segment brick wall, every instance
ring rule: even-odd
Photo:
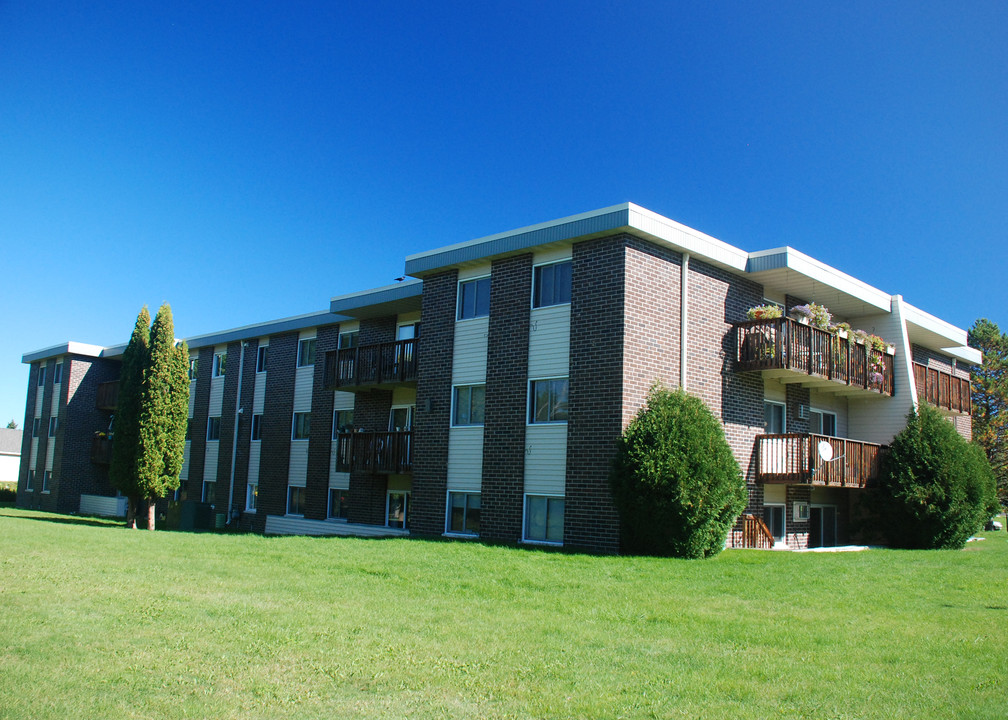
[[[628,391],[634,403],[640,385],[649,383],[647,376],[657,369],[646,351],[650,334],[641,324],[643,317],[623,304],[639,298],[646,308],[659,306],[661,287],[669,281],[664,265],[670,258],[650,253],[647,246],[628,248],[626,235],[575,243],[572,249],[572,280],[570,346],[570,388],[567,444],[564,546],[600,552],[617,552],[619,548],[619,522],[612,500],[608,477],[611,461],[624,424],[624,351],[628,355],[631,383]],[[633,326],[629,339],[624,340],[624,312],[633,313],[629,323]],[[659,328],[655,335],[665,336]]]
[[[294,386],[299,335],[295,332],[270,337],[261,433],[261,451],[257,513],[252,524],[254,531],[261,532],[265,529],[266,515],[284,515],[286,511],[294,394]]]
[[[314,368],[312,398],[312,418],[310,435],[306,487],[306,499],[305,518],[322,520],[327,517],[329,472],[332,446],[332,432],[334,391],[324,389],[325,381],[325,358],[327,352],[336,350],[338,346],[339,325],[333,325],[318,328],[316,338],[316,360]]]
[[[418,376],[415,414],[413,429],[413,482],[411,531],[417,534],[434,535],[443,533],[447,482],[448,441],[450,420],[452,367],[457,287],[457,271],[451,270],[424,279],[422,302],[422,330],[418,343]]]
[[[232,504],[234,495],[231,480],[231,458],[236,430],[235,422],[237,416],[239,424],[243,419],[243,415],[236,416],[235,412],[240,368],[242,376],[247,373],[250,365],[254,368],[255,356],[246,354],[242,363],[242,348],[240,340],[228,344],[226,350],[228,359],[224,382],[221,412],[219,450],[216,472],[216,486],[215,513],[226,513],[228,506],[228,492],[232,492]],[[248,432],[250,420],[245,421],[244,430]],[[237,432],[242,433],[243,428],[239,427]]]
[[[185,498],[201,502],[205,458],[207,425],[211,379],[213,368],[214,347],[199,348],[197,359],[197,372],[193,408],[193,415],[190,426],[190,446],[188,479],[182,488]]]
[[[53,386],[52,381],[55,365],[55,359],[50,359],[43,362],[46,368],[44,382],[40,426],[38,436],[36,467],[36,475],[31,506],[42,510],[55,511],[55,500],[50,493],[43,493],[42,490],[48,446],[55,438],[48,438],[48,425],[53,399]]]
[[[521,540],[524,481],[525,433],[527,409],[530,307],[529,299],[532,280],[532,254],[524,255],[493,261],[491,269],[490,310],[488,329],[488,340],[481,496],[480,534],[483,538],[508,542]],[[442,529],[444,524],[444,494],[442,494]]]

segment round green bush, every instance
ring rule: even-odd
[[[965,440],[935,407],[922,404],[919,411],[910,411],[906,428],[895,437],[881,465],[880,477],[873,504],[883,532],[892,546],[904,548],[962,548],[970,536],[978,532],[997,509],[994,474],[980,446]]]
[[[655,386],[649,393],[646,404],[623,433],[610,475],[613,497],[621,522],[623,552],[691,558],[709,557],[722,551],[728,532],[745,506],[747,493],[740,468],[726,441],[721,424],[700,400],[681,391]]]

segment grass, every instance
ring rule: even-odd
[[[0,718],[319,718],[423,717],[428,718],[623,717],[660,718],[1002,718],[1008,690],[1008,661],[1002,638],[1008,627],[1008,532],[996,532],[960,551],[884,551],[831,555],[729,550],[709,561],[597,557],[450,542],[132,532],[104,521],[24,511],[0,506]]]

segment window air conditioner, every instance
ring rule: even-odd
[[[798,502],[794,504],[794,521],[798,522],[809,521],[809,504],[804,502]]]

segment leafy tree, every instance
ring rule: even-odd
[[[971,367],[973,438],[982,447],[993,470],[997,483],[999,499],[1003,506],[1008,506],[1008,336],[1001,332],[996,324],[982,317],[974,323],[968,334],[968,345],[983,352],[982,364]]]
[[[892,546],[908,548],[962,548],[969,537],[979,531],[997,509],[993,472],[979,444],[966,441],[936,408],[923,403],[918,411],[910,411],[906,428],[895,437],[881,466],[879,486],[873,496],[874,514]]]
[[[623,550],[628,552],[696,558],[714,556],[723,548],[727,533],[745,506],[747,489],[739,467],[727,443],[721,424],[700,400],[679,389],[673,391],[658,385],[650,390],[646,403],[623,433],[610,475],[612,493],[621,521]]]
[[[5,428],[10,429],[17,429],[18,425],[14,419],[11,419]]]
[[[183,456],[188,409],[188,350],[184,343],[175,345],[173,322],[170,306],[163,304],[156,315],[150,331],[150,345],[138,421],[139,449],[137,459],[137,479],[140,496],[148,501],[148,529],[155,529],[155,501],[178,488]]]
[[[138,460],[140,449],[139,425],[142,399],[144,392],[145,371],[149,361],[150,347],[150,314],[145,305],[138,315],[132,335],[123,353],[117,404],[113,427],[114,433],[109,475],[112,485],[127,497],[127,526],[135,528],[138,505],[141,492],[138,482]]]

